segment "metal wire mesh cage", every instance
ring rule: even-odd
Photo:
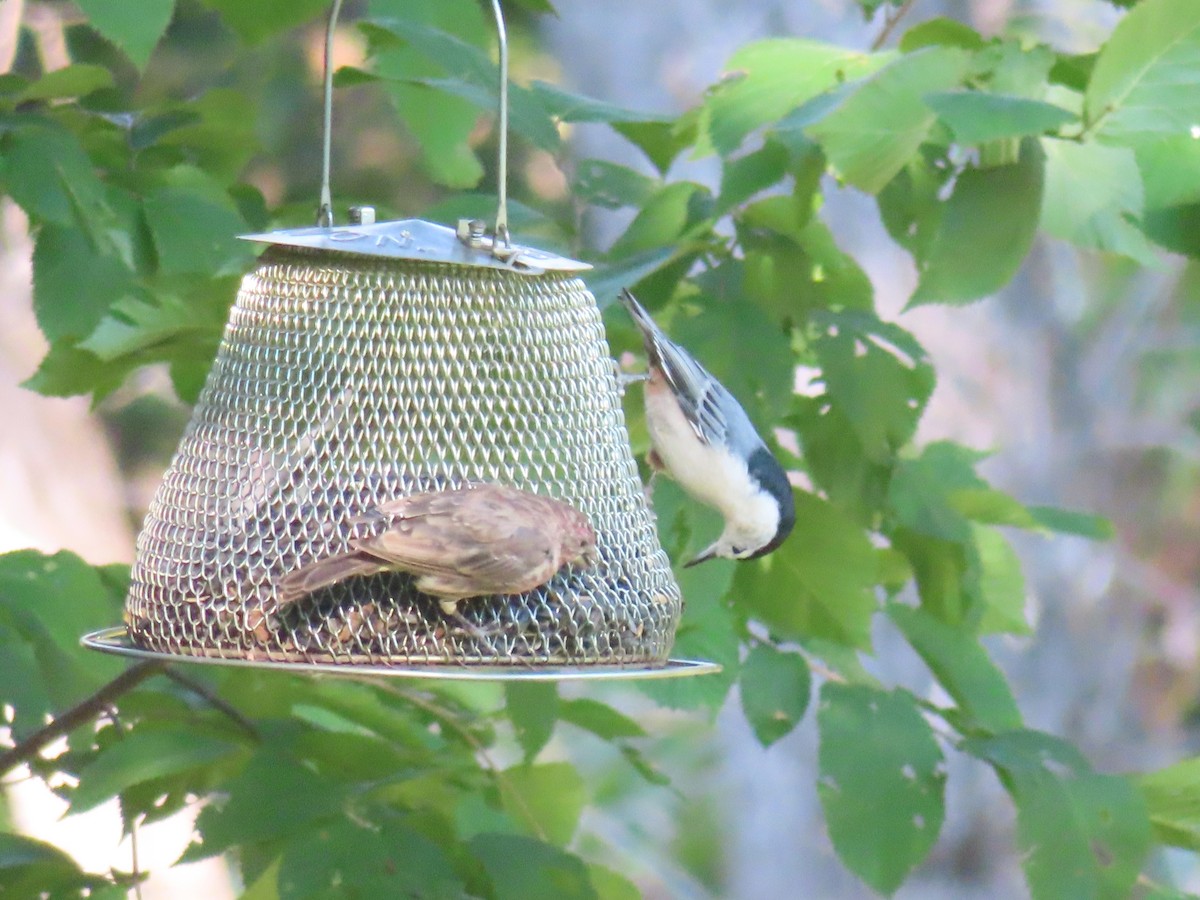
[[[629,446],[617,376],[594,299],[577,276],[567,272],[518,273],[510,267],[381,257],[276,244],[268,249],[242,285],[205,388],[139,537],[125,613],[129,636],[140,648],[165,653],[264,661],[382,665],[655,666],[666,664],[681,610],[681,596],[658,540]],[[277,585],[284,573],[339,550],[378,527],[360,518],[372,506],[415,492],[469,482],[490,481],[556,497],[586,513],[596,530],[600,563],[588,570],[564,570],[529,594],[472,599],[460,607],[469,625],[447,616],[402,573],[352,578],[285,607],[278,604]]]

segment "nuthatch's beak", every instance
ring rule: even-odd
[[[716,557],[715,547],[710,547],[692,559],[688,562],[684,564],[683,568],[689,568],[712,559]]]

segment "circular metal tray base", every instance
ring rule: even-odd
[[[92,632],[81,638],[81,645],[91,649],[142,660],[236,666],[296,673],[313,673],[359,677],[439,679],[478,681],[503,680],[522,681],[609,680],[683,677],[719,673],[723,668],[718,664],[704,661],[672,659],[663,665],[593,666],[490,665],[474,664],[457,666],[445,664],[380,665],[376,664],[292,662],[166,653],[142,649],[131,641],[124,625]]]

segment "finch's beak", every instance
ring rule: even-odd
[[[600,554],[598,548],[592,547],[585,551],[581,559],[582,564],[586,568],[592,568],[599,564],[600,560]]]
[[[683,568],[689,568],[710,560],[716,557],[716,545],[710,547],[698,555],[688,562],[684,564]]]

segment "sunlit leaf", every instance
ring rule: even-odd
[[[1144,0],[1119,22],[1098,57],[1085,96],[1086,120],[1101,138],[1116,142],[1126,142],[1150,136],[1184,135],[1200,120],[1200,70],[1195,63],[1200,50],[1200,6],[1190,0]]]
[[[863,81],[829,112],[807,128],[807,133],[820,144],[831,165],[849,183],[868,193],[877,193],[895,176],[927,137],[937,117],[923,100],[926,95],[958,86],[966,74],[967,56],[956,48],[930,47],[901,57]]]

